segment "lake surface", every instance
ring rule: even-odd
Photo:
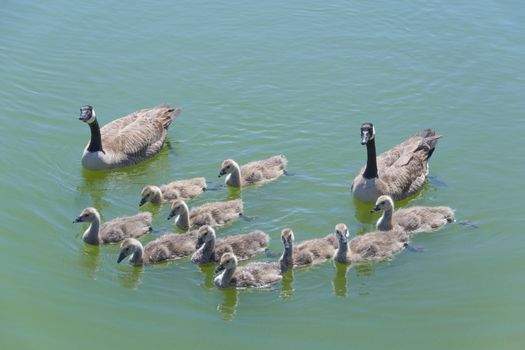
[[[0,188],[3,199],[0,203],[0,348],[5,349],[105,349],[202,348],[263,349],[276,348],[445,349],[522,349],[525,343],[525,300],[523,192],[525,112],[525,7],[521,1],[448,3],[437,1],[372,2],[266,1],[261,3],[172,1],[127,2],[94,0],[87,2],[6,0],[0,7],[0,133]],[[271,235],[270,250],[280,252],[279,230],[291,226],[298,241],[326,235],[339,221],[347,224],[353,234],[371,230],[377,217],[353,201],[348,189],[356,172],[365,163],[366,151],[360,144],[359,127],[363,121],[375,122],[379,153],[426,127],[443,135],[431,160],[432,181],[408,205],[448,205],[455,208],[457,219],[474,221],[478,228],[452,224],[438,232],[418,235],[413,241],[423,252],[405,251],[387,262],[347,270],[332,263],[298,272],[269,291],[220,291],[212,285],[212,266],[201,269],[186,261],[139,269],[117,262],[118,246],[90,247],[80,240],[84,227],[70,223],[84,207],[97,206],[104,219],[136,213],[143,185],[166,183],[173,179],[203,176],[215,183],[222,159],[233,158],[242,163],[282,153],[288,157],[291,176],[242,192],[247,215],[257,217],[253,222],[241,221],[219,231],[220,236],[262,228]],[[93,104],[101,125],[133,111],[163,103],[181,106],[184,112],[170,127],[169,144],[154,160],[125,170],[96,174],[81,170],[80,157],[89,137],[88,127],[77,120],[80,105]],[[165,220],[169,207],[164,206],[154,212],[154,231],[145,242],[174,227]],[[240,194],[225,189],[205,194],[190,204],[236,197]]]

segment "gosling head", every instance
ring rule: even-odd
[[[162,193],[161,192],[159,187],[153,185],[149,185],[145,187],[144,187],[141,193],[141,199],[139,205],[140,206],[141,206],[148,202],[151,202],[155,196],[157,196]]]
[[[93,123],[96,119],[96,115],[95,111],[92,106],[88,105],[87,105],[80,107],[80,113],[79,120],[80,120],[88,124],[89,124]]]
[[[233,253],[229,252],[226,253],[224,253],[221,257],[220,262],[215,271],[216,274],[226,269],[235,269],[238,263],[237,258]]]
[[[205,225],[198,229],[198,236],[195,248],[198,249],[207,242],[215,239],[216,235],[214,230],[211,226],[207,225]]]
[[[361,125],[361,144],[364,145],[375,138],[375,129],[372,123],[368,122],[366,122]]]
[[[371,213],[379,211],[383,211],[392,210],[394,209],[394,203],[391,197],[387,195],[381,195],[376,201],[376,202],[375,206],[371,209]]]
[[[182,200],[177,200],[173,201],[171,206],[171,210],[168,216],[167,220],[169,220],[174,217],[178,216],[182,214],[184,210],[188,210],[187,204]]]
[[[347,244],[348,243],[349,231],[347,227],[344,223],[340,223],[335,226],[335,232],[337,239],[338,237],[339,242],[343,244]]]
[[[293,231],[290,228],[286,228],[281,231],[281,238],[285,249],[290,249],[291,245],[292,246],[294,239],[294,235]]]
[[[231,174],[237,167],[238,169],[238,165],[234,160],[230,159],[227,159],[223,161],[221,165],[221,169],[218,176],[219,177],[229,174]]]
[[[127,257],[135,253],[136,250],[140,244],[141,243],[137,240],[133,238],[128,238],[121,242],[119,257],[118,255],[117,263],[119,263]]]
[[[83,210],[80,214],[73,222],[74,223],[87,222],[92,222],[96,220],[100,220],[100,215],[96,209],[92,207],[88,207]]]

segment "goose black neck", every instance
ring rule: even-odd
[[[91,133],[91,137],[89,145],[87,150],[90,152],[94,152],[103,151],[101,137],[100,128],[97,120],[95,119],[96,120],[89,124],[90,129]]]
[[[375,141],[375,137],[367,142],[367,163],[363,176],[368,179],[377,178],[378,176],[377,163],[376,154]]]

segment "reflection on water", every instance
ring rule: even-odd
[[[95,280],[98,271],[100,267],[100,247],[97,245],[93,245],[82,242],[80,245],[79,265],[87,271],[87,275],[92,279]]]
[[[335,295],[339,297],[348,297],[347,277],[347,273],[349,269],[349,265],[344,264],[334,261],[336,273],[332,282],[333,287]]]
[[[281,282],[281,287],[280,296],[283,300],[290,297],[294,295],[295,290],[293,288],[293,281],[294,277],[293,273],[293,269],[290,269],[290,270],[283,274],[283,278]]]
[[[359,277],[371,277],[373,274],[375,270],[375,264],[371,263],[371,264],[356,265],[355,267],[356,271],[356,275]],[[360,283],[358,289],[359,296],[360,295],[369,295],[369,291],[368,287],[367,280],[366,278],[360,278]]]
[[[205,288],[210,289],[214,288],[215,287],[214,282],[214,272],[216,264],[211,264],[199,265],[199,269],[204,275],[204,280],[203,284]]]
[[[241,189],[240,187],[236,187],[226,186],[228,193],[227,200],[231,200],[240,199],[241,197]]]
[[[119,278],[121,284],[124,288],[135,289],[141,284],[143,276],[143,266],[133,266],[129,265],[126,269],[126,271],[119,271]]]
[[[216,307],[220,313],[223,319],[228,321],[233,320],[235,316],[238,303],[238,295],[239,291],[234,288],[218,288],[222,293],[224,297],[224,301]]]

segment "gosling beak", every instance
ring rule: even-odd
[[[140,207],[146,203],[146,199],[144,198],[142,198],[139,204],[139,208]]]
[[[218,175],[219,179],[222,175],[223,177],[226,173],[224,169],[221,169],[220,173]]]
[[[121,252],[120,253],[118,257],[117,262],[118,263],[119,263],[126,258],[126,255],[124,251],[123,251]]]
[[[348,237],[346,235],[342,235],[342,239],[341,240],[343,244],[347,244],[348,242]]]
[[[172,212],[170,212],[167,218],[167,220],[169,220],[175,216],[176,215]]]
[[[283,243],[285,249],[290,249],[290,242],[288,240],[284,240]]]
[[[76,218],[73,222],[74,223],[78,223],[83,222],[82,218],[80,216]]]
[[[216,274],[217,274],[225,269],[225,268],[223,264],[219,264],[216,268],[214,272]]]
[[[370,211],[370,213],[373,213],[381,210],[379,207],[379,205],[375,205]]]
[[[362,132],[361,135],[361,145],[365,145],[369,140],[369,136],[368,132]]]

